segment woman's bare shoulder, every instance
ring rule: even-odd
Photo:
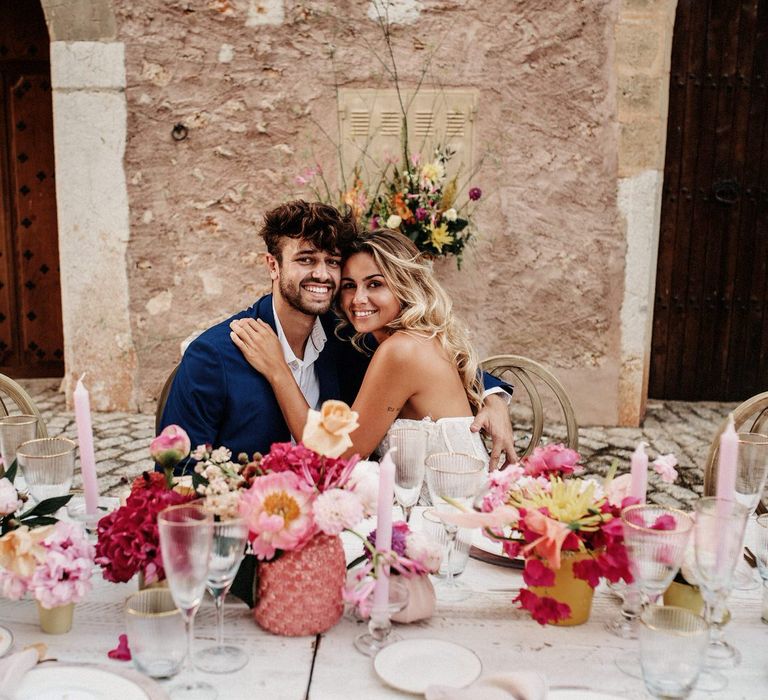
[[[444,359],[442,348],[437,340],[409,332],[398,331],[382,342],[376,351],[374,358],[379,354],[379,360],[388,364],[405,364],[409,367],[429,367],[433,365],[436,359]]]

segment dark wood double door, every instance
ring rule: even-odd
[[[0,87],[2,98],[0,105],[0,372],[16,377],[62,376],[64,367],[54,163],[52,101],[50,80],[49,43],[43,14],[38,2],[19,2],[15,0],[0,0]]]
[[[649,393],[651,397],[688,400],[739,400],[768,389],[768,136],[766,117],[768,94],[768,0],[679,0],[675,26],[669,96],[669,115],[655,304]]]

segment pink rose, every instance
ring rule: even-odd
[[[170,470],[190,454],[191,445],[189,437],[185,430],[177,425],[169,425],[150,443],[150,455],[163,469]]]

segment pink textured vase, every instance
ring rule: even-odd
[[[263,628],[272,633],[289,636],[313,635],[327,630],[339,620],[343,611],[342,589],[345,581],[346,570],[344,553],[340,538],[320,534],[315,537],[299,552],[286,552],[273,562],[260,563],[258,574],[258,601],[254,610],[255,621]]]

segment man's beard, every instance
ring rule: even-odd
[[[330,310],[335,293],[335,285],[332,281],[328,282],[320,282],[312,277],[305,278],[298,286],[285,281],[282,277],[279,280],[279,289],[284,300],[293,308],[304,314],[312,316],[317,316],[325,313]],[[330,287],[330,293],[327,303],[321,302],[309,302],[302,297],[302,289],[300,285],[313,282]]]

